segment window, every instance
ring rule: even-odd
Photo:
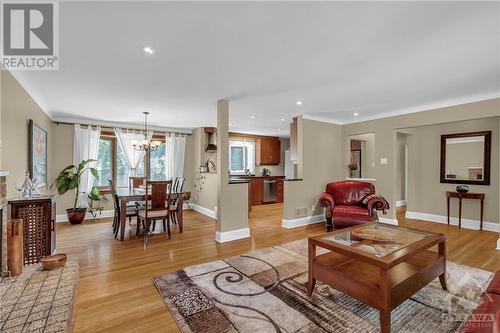
[[[151,180],[162,180],[166,179],[165,170],[165,143],[163,143],[155,150],[150,152],[149,165],[149,176]]]
[[[126,158],[125,154],[119,144],[117,144],[117,153],[116,184],[117,187],[125,187],[129,186],[129,176],[131,176],[129,167]],[[136,170],[135,176],[145,176],[145,167],[144,169],[145,162],[143,158],[139,164]],[[145,156],[146,158],[146,153]]]
[[[229,167],[231,174],[245,174],[246,168],[251,174],[255,173],[255,142],[235,141],[230,141],[230,146]]]
[[[101,187],[108,187],[108,179],[112,179],[113,161],[113,140],[109,138],[101,138],[99,142],[98,159],[97,158],[96,168],[100,176],[99,180],[94,179],[94,186]]]
[[[96,166],[100,176],[100,180],[94,180],[94,185],[105,191],[109,188],[108,179],[112,179],[117,187],[128,187],[129,183],[130,170],[124,153],[119,145],[113,132],[104,132],[101,133],[101,137],[99,142],[98,159]],[[156,151],[146,152],[136,171],[136,176],[146,176],[152,180],[161,180],[165,179],[165,143],[163,142]],[[155,135],[153,139],[159,141],[164,141],[163,137],[159,135]]]

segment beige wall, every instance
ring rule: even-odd
[[[376,178],[376,183],[377,192],[385,196],[391,204],[391,208],[387,217],[394,219],[396,216],[394,206],[396,199],[396,174],[395,170],[397,166],[396,157],[396,133],[398,129],[459,121],[492,117],[499,116],[500,112],[500,98],[489,100],[420,112],[345,125],[342,127],[344,139],[344,152],[347,148],[347,137],[357,134],[372,132],[376,134],[375,151],[375,163],[374,178]],[[380,158],[387,158],[388,162],[386,165],[380,164]],[[344,164],[348,163],[346,158]]]
[[[28,94],[24,89],[8,71],[2,70],[1,81],[1,126],[2,156],[0,169],[8,170],[10,174],[7,178],[7,192],[9,197],[15,197],[18,193],[15,187],[16,181],[23,181],[25,176],[25,172],[28,171],[28,125],[29,119],[32,119],[47,132],[48,148],[48,180],[49,184],[54,180],[50,171],[53,166],[51,157],[53,153],[52,144],[54,139],[52,122],[39,106]]]
[[[414,179],[408,189],[407,211],[446,216],[445,190],[455,190],[456,184],[440,183],[440,135],[447,134],[492,130],[492,135],[490,185],[469,185],[471,192],[486,192],[484,220],[489,222],[498,223],[499,218],[497,205],[499,201],[499,137],[498,117],[418,127],[405,130],[412,132],[413,141],[409,146],[409,156],[412,156],[413,167],[408,176]],[[463,217],[468,219],[479,220],[479,202],[472,200],[463,200]],[[458,216],[458,204],[457,200],[452,200],[451,211],[453,216]],[[468,158],[468,154],[464,152],[463,157]]]
[[[323,210],[318,205],[318,197],[324,190],[327,183],[340,180],[343,176],[344,162],[343,158],[344,154],[342,148],[342,135],[341,126],[333,124],[298,118],[298,126],[299,168],[302,170],[298,177],[304,179],[301,181],[285,181],[285,188],[284,219],[293,219],[299,217],[321,214]]]

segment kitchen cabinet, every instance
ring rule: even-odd
[[[279,165],[281,161],[281,145],[280,141],[278,137],[260,137],[256,139],[256,165]]]
[[[251,189],[252,195],[252,205],[261,205],[263,202],[263,178],[258,177],[260,178],[254,178],[251,183],[252,191]]]
[[[277,197],[276,202],[280,203],[284,202],[284,179],[282,178],[278,178],[277,181]]]

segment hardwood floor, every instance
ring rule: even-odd
[[[286,230],[281,228],[282,204],[273,204],[253,207],[249,221],[252,238],[217,245],[214,239],[216,228],[215,221],[194,211],[185,211],[184,234],[178,234],[176,229],[170,241],[162,234],[154,235],[146,251],[143,246],[142,239],[135,238],[135,226],[129,226],[126,233],[127,241],[120,242],[113,239],[110,219],[103,219],[98,222],[87,222],[76,227],[65,223],[57,224],[57,251],[80,257],[80,283],[76,303],[75,332],[177,332],[177,326],[156,290],[152,282],[153,277],[188,266],[220,259],[287,242],[304,238],[324,232],[322,224]],[[446,225],[405,219],[402,209],[398,213],[400,225],[418,229],[445,233],[449,236],[448,243],[448,259],[459,263],[491,271],[500,270],[500,251],[495,251],[498,233],[483,231],[473,231]]]

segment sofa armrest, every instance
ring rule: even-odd
[[[335,205],[333,196],[326,192],[325,192],[320,196],[319,201],[319,203],[321,207],[325,207],[329,215],[330,214],[334,211],[333,210]]]
[[[389,204],[385,198],[381,196],[377,196],[370,199],[367,203],[367,208],[370,213],[372,216],[374,211],[382,211],[384,215],[385,213],[386,215],[386,210],[390,209]]]

